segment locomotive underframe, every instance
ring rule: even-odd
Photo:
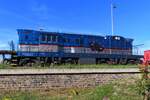
[[[69,64],[67,63],[72,64],[99,64],[103,63],[112,64],[127,64],[129,63],[134,64],[138,64],[136,63],[140,62],[140,58],[143,58],[143,56],[139,55],[126,55],[110,54],[87,54],[71,53],[44,53],[40,52],[42,53],[37,52],[39,53],[33,52],[35,53],[31,52],[33,53],[25,52],[18,52],[18,55],[17,60],[18,60],[17,64],[21,66],[27,65],[30,66],[35,65],[33,64],[39,65],[43,65],[60,64]],[[20,55],[22,56],[19,56]]]

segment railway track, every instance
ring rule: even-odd
[[[125,68],[123,69],[1,69],[0,71],[0,75],[15,75],[13,74],[19,75],[32,74],[30,75],[34,74],[38,74],[38,75],[42,74],[46,75],[44,74],[125,74],[125,73],[129,74],[132,73],[130,74],[135,73],[141,73],[138,68]]]

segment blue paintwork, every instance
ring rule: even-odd
[[[34,44],[32,45],[37,44],[56,44],[64,46],[77,46],[90,47],[89,44],[89,43],[93,42],[93,41],[98,43],[102,45],[105,48],[109,48],[126,49],[132,49],[132,45],[133,39],[129,39],[122,37],[118,36],[120,37],[120,40],[119,41],[112,38],[114,37],[110,36],[101,36],[87,35],[71,34],[64,33],[50,32],[38,31],[30,30],[26,30],[20,29],[18,30],[19,40],[19,44]],[[44,34],[52,34],[58,36],[58,42],[50,42],[44,41],[46,42],[41,41],[41,35]],[[75,43],[75,40],[80,38],[82,40],[83,44],[84,45],[82,45]],[[71,42],[66,42],[66,44],[63,40],[65,39],[69,39],[70,41]],[[28,37],[28,39],[25,38]],[[106,38],[106,39],[103,38],[107,37]]]
[[[69,58],[67,57],[74,58],[109,58],[114,59],[127,58],[134,59],[141,58],[144,56],[138,55],[127,55],[129,56],[124,55],[112,54],[83,54],[77,53],[73,54],[67,53],[63,53],[59,52],[57,53],[43,52],[17,52],[17,55],[23,57],[62,57],[66,58],[64,57]]]
[[[117,36],[121,39],[119,40],[114,39],[114,36],[100,36],[92,35],[74,34],[63,33],[55,32],[50,32],[40,31],[30,30],[22,29],[18,29],[19,43],[20,44],[28,45],[28,44],[32,45],[47,44],[51,45],[52,44],[62,46],[74,46],[81,47],[79,46],[86,47],[90,48],[90,44],[91,42],[95,42],[99,44],[105,48],[106,49],[110,49],[127,50],[132,50],[132,45],[133,39],[130,39],[119,36]],[[54,56],[64,56],[66,55],[61,53],[63,52],[50,53],[44,52],[43,53],[37,52],[18,52],[18,55],[21,56],[43,56],[47,57]],[[50,42],[44,41],[41,40],[43,34],[44,35],[47,34],[54,35],[58,37],[58,41],[54,42]],[[76,43],[76,39],[80,39],[82,42],[82,44]],[[76,54],[76,55],[81,56],[85,54],[83,54]],[[68,42],[63,41],[66,39],[69,39]],[[86,56],[89,55],[91,54],[86,54]],[[92,53],[93,57],[96,57],[93,55]],[[74,55],[75,57],[75,53]]]

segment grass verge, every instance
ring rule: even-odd
[[[138,68],[138,65],[130,65],[132,64],[124,65],[115,65],[101,64],[93,64],[89,65],[91,64],[87,65],[75,65],[71,64],[59,65],[48,65],[50,66],[47,65],[43,67],[36,65],[38,66],[26,67],[28,66],[20,67],[13,67],[9,65],[1,64],[0,65],[0,69],[15,69],[19,68],[20,70],[20,68],[25,69],[31,68],[32,69],[50,69],[48,68],[55,69],[86,69],[86,68],[90,69],[95,68],[95,69],[110,68]]]

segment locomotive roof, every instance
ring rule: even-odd
[[[92,36],[96,37],[94,36],[105,37],[118,37],[125,38],[125,39],[133,41],[134,40],[130,38],[126,38],[122,36],[116,35],[111,36],[113,35],[106,35],[106,36],[94,34],[87,34],[79,33],[75,33],[67,32],[69,33],[65,32],[55,32],[51,31],[51,32],[40,30],[24,29],[16,29],[19,31],[31,31],[43,33],[52,34],[59,34],[70,35],[68,34],[73,35],[87,36]]]

